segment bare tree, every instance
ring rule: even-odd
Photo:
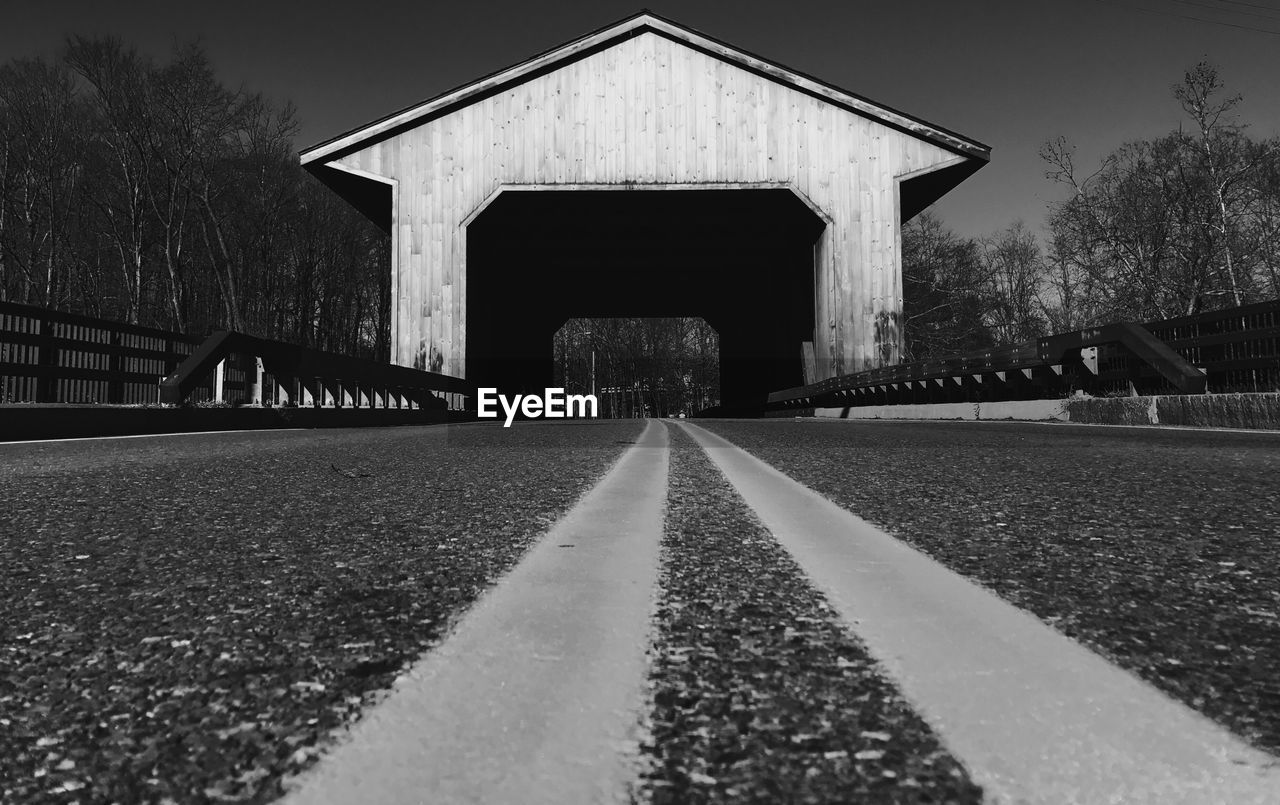
[[[104,234],[119,259],[123,303],[122,318],[131,323],[138,323],[142,312],[147,260],[151,235],[148,216],[149,164],[152,117],[148,102],[149,65],[135,51],[114,38],[92,39],[73,37],[68,41],[64,58],[67,64],[88,83],[90,90],[87,103],[98,124],[88,164],[97,184],[91,199]]]
[[[990,306],[991,279],[976,241],[959,237],[947,229],[936,215],[927,210],[903,226],[903,307],[904,363],[989,346],[993,341],[985,322]]]
[[[569,320],[557,333],[554,342],[556,380],[575,394],[589,390],[593,364],[596,389],[605,415],[626,416],[647,411],[653,415],[669,415],[679,412],[692,413],[719,403],[719,338],[715,331],[701,318],[598,318]]]
[[[1233,116],[1240,96],[1222,97],[1223,86],[1213,65],[1202,62],[1188,72],[1173,94],[1196,125],[1192,134],[1181,129],[1158,139],[1127,143],[1107,157],[1096,171],[1082,178],[1077,172],[1071,146],[1060,138],[1042,147],[1048,177],[1069,189],[1070,197],[1052,207],[1048,222],[1052,234],[1051,275],[1061,299],[1071,301],[1059,311],[1089,312],[1087,318],[1154,319],[1252,301],[1275,293],[1276,189],[1271,181],[1280,151],[1274,142],[1252,142]]]
[[[1040,154],[1050,166],[1046,176],[1070,188],[1071,198],[1051,208],[1049,220],[1058,259],[1068,265],[1063,276],[1086,276],[1098,308],[1114,318],[1130,318],[1154,315],[1167,316],[1178,312],[1179,300],[1171,298],[1171,278],[1178,216],[1171,187],[1177,164],[1169,164],[1170,151],[1164,144],[1128,143],[1106,158],[1098,170],[1083,179],[1075,171],[1072,148],[1062,139],[1046,144]]]
[[[986,323],[993,340],[999,343],[1017,342],[1045,335],[1047,327],[1043,290],[1046,268],[1040,246],[1035,235],[1019,220],[1003,231],[982,240],[980,246],[985,264],[984,273],[990,284],[985,294],[988,304]]]
[[[1203,186],[1192,189],[1204,193],[1212,203],[1210,213],[1203,216],[1203,227],[1214,235],[1209,240],[1208,257],[1219,262],[1224,288],[1219,292],[1229,294],[1232,304],[1238,306],[1242,302],[1230,243],[1235,215],[1228,208],[1227,197],[1234,187],[1257,167],[1250,159],[1241,160],[1238,152],[1241,131],[1231,116],[1232,110],[1242,99],[1240,95],[1220,98],[1223,85],[1214,66],[1203,60],[1185,74],[1183,82],[1173,87],[1173,95],[1196,124],[1197,132],[1195,147],[1199,160],[1194,166],[1195,182]]]
[[[74,84],[66,69],[38,58],[18,61],[0,68],[0,118],[3,122],[4,168],[0,240],[6,274],[16,269],[16,277],[5,276],[5,286],[16,285],[19,300],[57,306],[73,284],[63,267],[74,262],[74,243],[70,234],[83,171],[77,159],[84,133],[83,117],[78,106]]]

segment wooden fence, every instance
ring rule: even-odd
[[[159,380],[174,370],[203,340],[199,337],[8,302],[0,302],[0,403],[73,403],[142,404],[159,402]],[[195,392],[193,399],[209,399],[211,388]]]
[[[1207,372],[1210,390],[1217,392],[1257,392],[1280,391],[1280,299],[1266,302],[1148,323],[1144,326],[1188,361]]]
[[[256,403],[347,408],[462,408],[472,391],[466,381],[414,369],[353,358],[235,333],[219,332],[204,338],[0,301],[0,403],[79,404],[188,404],[215,401],[233,404]],[[262,359],[268,373],[260,375],[255,359]]]
[[[923,362],[879,368],[770,393],[768,408],[779,409],[830,406],[886,405],[1052,398],[1078,391],[1096,395],[1262,392],[1280,391],[1280,299],[1271,301],[1138,325],[1124,322]]]

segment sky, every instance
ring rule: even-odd
[[[200,38],[225,82],[294,103],[300,123],[299,150],[506,67],[647,8],[707,35],[992,146],[992,162],[934,206],[947,225],[965,237],[993,234],[1019,219],[1038,230],[1049,205],[1066,194],[1046,179],[1038,152],[1043,142],[1063,135],[1077,147],[1077,166],[1091,169],[1124,141],[1165,135],[1184,121],[1170,88],[1201,58],[1213,61],[1230,92],[1243,95],[1238,115],[1256,137],[1280,136],[1280,0],[896,0],[687,2],[591,0],[435,2],[431,0],[332,0],[184,2],[175,0],[0,0],[0,59],[57,56],[67,35],[114,35],[162,60],[176,43]]]

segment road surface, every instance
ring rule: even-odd
[[[999,423],[872,423],[777,421],[531,423],[313,432],[266,432],[0,445],[0,607],[0,792],[4,801],[344,802],[344,789],[372,801],[983,801],[1263,801],[1279,786],[1280,690],[1270,669],[1280,666],[1280,436]]]

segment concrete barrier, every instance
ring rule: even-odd
[[[844,408],[815,408],[815,416],[851,419],[926,419],[949,420],[1066,420],[1065,406],[1066,400],[1033,400],[977,403],[941,403],[935,404],[867,406]]]
[[[1090,424],[1133,425],[1163,425],[1252,429],[1280,429],[1280,393],[1177,395],[1140,397],[1091,398],[974,403],[947,403],[924,405],[871,406],[815,409],[815,416],[846,419],[917,420],[1012,420],[1039,421],[1054,420]]]

